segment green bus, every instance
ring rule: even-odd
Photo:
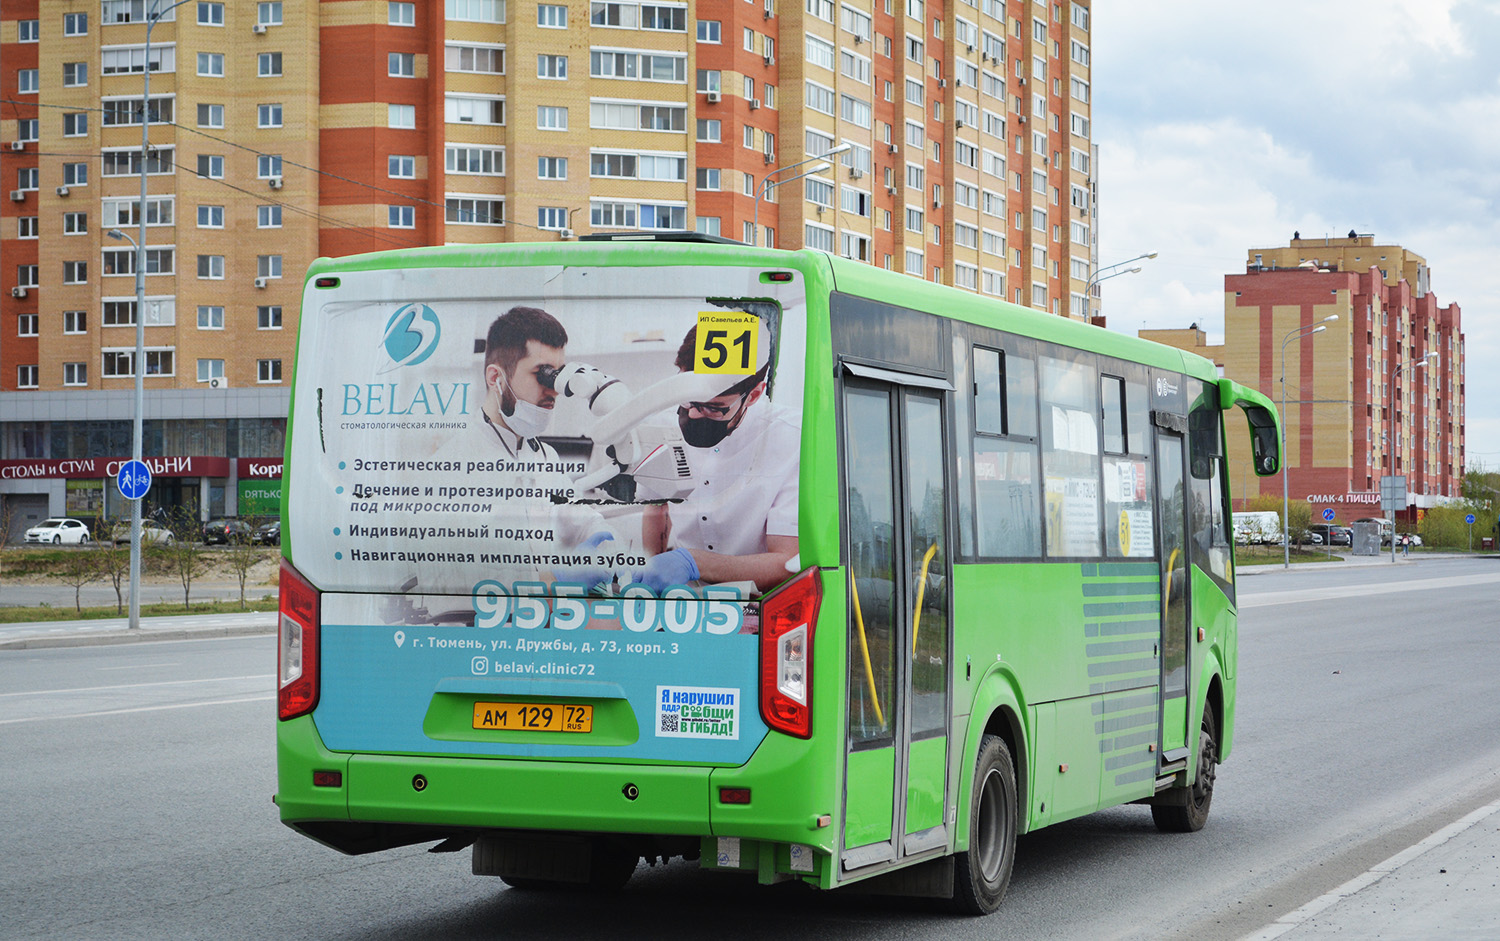
[[[349,855],[432,841],[441,852],[472,848],[474,872],[520,887],[622,886],[643,859],[681,857],[758,879],[948,898],[958,912],[988,913],[1004,898],[1018,834],[1119,804],[1147,803],[1159,828],[1193,832],[1207,821],[1216,769],[1233,745],[1237,656],[1235,576],[1223,412],[1241,407],[1259,475],[1278,471],[1278,417],[1267,398],[1218,375],[1208,359],[814,251],[781,252],[680,233],[600,237],[575,243],[448,246],[316,261],[305,284],[285,467],[279,647],[278,806],[284,824]]]

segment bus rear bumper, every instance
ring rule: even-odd
[[[698,836],[710,833],[710,768],[569,762],[566,773],[546,774],[537,760],[346,754],[324,748],[309,717],[282,723],[278,738],[278,803],[281,821],[314,839],[347,853],[361,853],[492,829]],[[338,787],[314,784],[314,772],[339,771]]]

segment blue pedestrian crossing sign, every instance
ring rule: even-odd
[[[127,499],[138,500],[144,497],[149,490],[152,482],[152,475],[148,466],[141,460],[130,460],[123,465],[117,477],[117,482],[120,493]]]
[[[1322,519],[1325,521],[1333,521],[1335,517],[1335,511],[1331,508],[1325,508],[1322,512]]]

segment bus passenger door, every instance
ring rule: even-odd
[[[1187,539],[1187,498],[1184,466],[1185,438],[1179,429],[1163,427],[1159,418],[1156,436],[1159,512],[1157,549],[1162,571],[1162,629],[1160,659],[1161,734],[1160,761],[1165,764],[1185,757],[1187,745],[1187,705],[1190,641],[1190,574]]]
[[[846,871],[887,863],[947,845],[947,776],[950,664],[945,425],[942,391],[918,386],[850,379],[844,385],[844,482],[848,541],[848,715],[842,861]]]

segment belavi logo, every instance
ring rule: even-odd
[[[392,361],[377,372],[385,373],[403,366],[420,364],[430,357],[437,347],[441,334],[440,322],[435,312],[426,304],[408,304],[398,309],[388,322],[381,344]]]

